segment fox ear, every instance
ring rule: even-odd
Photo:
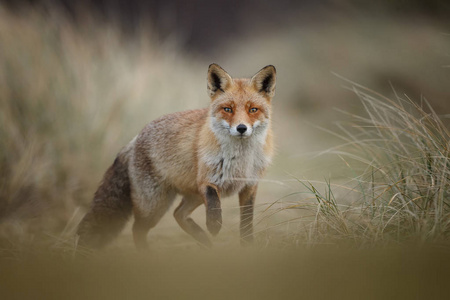
[[[252,77],[251,81],[253,85],[257,91],[266,95],[271,98],[275,95],[276,77],[276,70],[274,66],[272,65],[268,65],[262,69]]]
[[[209,66],[208,70],[207,81],[207,86],[208,94],[209,94],[211,98],[215,96],[218,91],[224,92],[229,86],[231,84],[232,80],[231,76],[222,68],[218,65],[213,63]]]

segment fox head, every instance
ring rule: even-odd
[[[271,102],[275,93],[276,77],[276,70],[274,66],[268,65],[255,74],[252,78],[246,79],[240,79],[232,78],[226,71],[216,64],[211,64],[208,69],[207,84],[207,89],[212,102],[210,107],[211,123],[211,127],[216,136],[224,137],[229,136],[235,138],[244,139],[265,134],[269,125],[271,109]]]

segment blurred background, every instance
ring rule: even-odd
[[[266,65],[273,64],[277,69],[277,90],[273,106],[277,153],[272,167],[261,185],[258,200],[258,232],[264,245],[280,236],[268,233],[267,229],[290,230],[276,225],[295,217],[295,213],[284,211],[267,218],[263,216],[268,206],[302,188],[295,178],[312,180],[328,178],[335,182],[345,182],[350,176],[339,159],[323,156],[313,159],[317,154],[342,142],[319,128],[332,129],[347,117],[333,108],[359,114],[363,107],[355,94],[343,87],[348,85],[343,77],[387,96],[406,95],[419,103],[426,98],[444,119],[450,114],[450,3],[444,0],[404,1],[321,0],[317,1],[264,0],[122,1],[38,1],[0,1],[0,244],[4,249],[17,248],[44,240],[70,237],[88,207],[104,172],[120,149],[139,132],[146,123],[164,114],[207,106],[206,73],[209,64],[216,61],[234,77],[249,77]],[[181,231],[169,213],[149,236],[159,247],[197,247],[194,241]],[[217,243],[238,245],[238,214],[237,199],[224,200],[224,228]],[[130,229],[118,241],[131,247]],[[204,225],[204,212],[199,208],[194,216]]]
[[[173,299],[206,298],[225,299],[324,298],[352,299],[443,298],[439,291],[447,291],[449,266],[448,251],[448,215],[438,218],[434,210],[411,214],[409,209],[394,211],[390,205],[398,193],[378,205],[390,209],[391,215],[364,219],[364,212],[344,205],[361,199],[352,187],[362,168],[326,151],[346,142],[332,133],[355,118],[350,114],[367,116],[363,105],[348,80],[373,90],[377,98],[408,98],[429,110],[426,99],[448,127],[450,112],[450,2],[445,0],[315,0],[218,0],[164,1],[160,0],[60,1],[0,0],[0,293],[7,299],[135,299],[152,297]],[[87,210],[101,178],[117,153],[151,120],[168,113],[207,106],[206,71],[211,62],[218,63],[234,77],[249,77],[267,64],[277,67],[277,89],[273,104],[273,123],[277,148],[273,164],[260,184],[256,204],[256,248],[244,249],[239,248],[239,210],[237,196],[222,200],[224,225],[219,235],[214,238],[214,251],[203,251],[176,223],[172,216],[173,207],[149,235],[150,253],[134,253],[130,227],[105,251],[93,253],[74,247],[74,230]],[[431,149],[418,154],[420,158],[399,156],[407,162],[414,161],[409,171],[427,188],[428,195],[440,195],[444,201],[449,192],[436,189],[435,180],[441,180],[441,187],[448,187],[448,146],[431,129],[429,137],[439,151],[436,177],[431,170]],[[326,196],[327,181],[344,212],[354,211],[355,219],[332,209],[319,210],[332,202],[323,201],[319,207],[311,190],[312,184]],[[432,219],[442,220],[447,248],[440,246],[426,252],[422,246],[429,232],[441,236]],[[418,239],[414,247],[399,242],[403,231]],[[198,208],[193,217],[201,226],[205,224],[204,209]],[[420,129],[411,136],[422,136],[421,117],[410,121]],[[368,189],[374,202],[373,167],[365,170],[373,177]],[[395,114],[397,110],[382,124],[395,125]],[[404,175],[394,167],[393,181]],[[376,243],[385,240],[394,242],[386,246]],[[425,156],[426,165],[421,164],[420,155]],[[382,190],[391,182],[381,182]],[[416,188],[405,180],[405,187]],[[393,222],[393,231],[385,230]],[[350,250],[338,240],[351,245]]]

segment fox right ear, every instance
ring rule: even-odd
[[[252,77],[251,81],[257,91],[266,95],[271,98],[273,97],[275,93],[276,79],[276,70],[274,66],[272,65],[268,65],[262,69]]]
[[[207,87],[208,93],[211,98],[215,96],[218,91],[223,92],[228,88],[232,81],[232,79],[230,75],[222,68],[218,65],[213,63],[209,66],[208,70],[207,81]]]

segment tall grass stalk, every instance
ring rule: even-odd
[[[419,105],[407,97],[403,98],[398,96],[392,100],[366,88],[353,83],[352,90],[359,96],[365,111],[365,116],[349,114],[354,120],[351,124],[337,126],[341,130],[333,133],[344,141],[344,145],[335,148],[330,152],[340,156],[347,166],[353,170],[362,168],[362,173],[354,177],[350,184],[355,189],[350,193],[335,198],[332,185],[325,181],[325,193],[318,192],[320,188],[306,181],[300,180],[301,184],[317,199],[316,217],[302,236],[310,244],[334,241],[346,241],[356,242],[360,245],[368,244],[373,245],[408,242],[431,243],[448,242],[450,235],[450,166],[449,158],[450,144],[450,131],[424,98]]]

